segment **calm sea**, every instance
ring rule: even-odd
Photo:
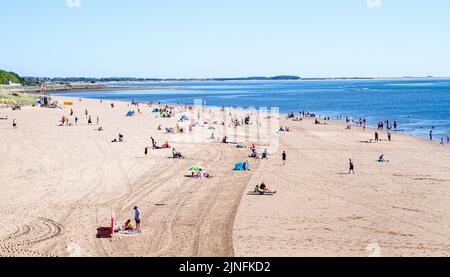
[[[312,81],[228,82],[201,82],[149,83],[145,85],[165,87],[170,86],[184,87],[179,89],[168,89],[141,91],[132,90],[128,91],[106,91],[62,94],[68,96],[109,100],[122,100],[129,101],[133,99],[144,102],[181,103],[194,103],[194,99],[201,99],[211,106],[266,107],[278,107],[282,113],[305,111],[334,118],[340,115],[356,118],[363,117],[368,118],[370,126],[376,126],[377,121],[394,120],[399,121],[399,129],[403,132],[422,137],[426,137],[432,128],[437,140],[450,134],[450,80],[442,79],[403,80]],[[137,84],[133,86],[145,86],[142,84]]]

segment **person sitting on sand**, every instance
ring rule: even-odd
[[[227,140],[228,140],[227,136],[225,136],[222,141],[222,143],[227,144],[228,143]]]
[[[173,158],[176,159],[178,158],[179,159],[183,158],[183,156],[179,151],[178,153],[174,147],[172,151],[173,155]]]
[[[266,185],[264,182],[260,185],[257,185],[255,188],[254,192],[257,193],[261,194],[262,195],[268,193],[276,193],[275,191],[271,191]]]
[[[124,226],[124,228],[126,231],[130,231],[134,230],[134,228],[132,224],[130,219],[128,220],[127,221]]]
[[[120,133],[119,133],[118,137],[119,135],[119,142],[123,142],[124,140],[124,135]]]
[[[162,130],[162,127],[163,126],[159,125],[157,130],[160,131]]]
[[[386,159],[385,161],[384,154],[383,154],[379,157],[378,162],[382,163],[386,162],[390,162],[387,160]]]
[[[268,159],[268,154],[269,156],[268,151],[268,150],[266,147],[264,151],[262,154],[262,159]]]
[[[162,145],[163,150],[164,149],[167,149],[171,148],[171,147],[167,141],[166,143]]]

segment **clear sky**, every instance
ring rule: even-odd
[[[450,76],[450,1],[444,0],[217,0],[68,0],[0,0],[0,68],[16,72],[24,76],[68,76],[111,77],[115,76],[169,78],[263,76],[270,76],[286,74],[307,77],[374,76]]]

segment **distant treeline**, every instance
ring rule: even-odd
[[[172,79],[150,78],[142,78],[122,77],[100,78],[74,77],[59,77],[55,78],[39,77],[24,77],[25,80],[29,82],[57,82],[61,83],[74,82],[88,82],[92,83],[103,82],[178,82],[182,81],[186,82],[191,81],[241,81],[264,80],[299,80],[302,78],[295,76],[277,76],[273,77],[256,77],[234,78],[208,78],[198,79],[194,78],[184,79]]]

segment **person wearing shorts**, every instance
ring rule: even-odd
[[[134,206],[135,213],[135,217],[134,217],[136,224],[136,229],[139,230],[140,230],[141,218],[141,214],[140,209],[136,206],[135,208]]]

